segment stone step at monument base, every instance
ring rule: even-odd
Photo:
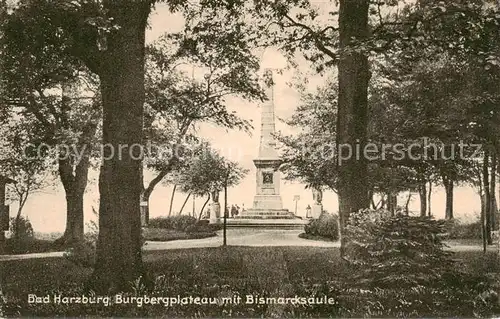
[[[294,214],[286,209],[259,209],[253,208],[242,212],[238,215],[233,217],[235,219],[293,219],[298,218]]]
[[[304,229],[304,225],[308,224],[310,220],[296,217],[294,219],[274,218],[273,219],[269,218],[226,218],[227,228],[235,228],[239,227],[244,228],[253,228],[280,229]],[[221,218],[216,222],[222,224],[223,222],[223,218]]]

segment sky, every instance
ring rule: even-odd
[[[225,156],[237,161],[251,171],[242,182],[228,192],[229,203],[251,208],[256,189],[255,170],[252,160],[257,156],[259,143],[260,107],[259,103],[251,103],[236,99],[228,99],[228,109],[237,111],[240,116],[252,122],[255,129],[252,135],[239,131],[230,131],[208,124],[199,126],[199,135],[208,140]],[[65,227],[65,194],[58,180],[56,187],[33,195],[29,198],[23,212],[30,220],[36,232],[63,232]],[[281,74],[274,74],[275,85],[274,89],[275,113],[277,118],[286,118],[292,115],[299,102],[300,94],[288,85],[294,75],[292,71],[286,71]],[[147,33],[147,41],[152,42],[165,32],[173,32],[181,30],[183,26],[183,18],[179,15],[171,14],[165,6],[159,4],[150,17],[150,28]],[[295,208],[294,196],[299,195],[300,199],[297,203],[297,215],[305,216],[305,206],[313,204],[312,193],[301,184],[282,180],[281,191],[284,207],[294,212]],[[478,214],[480,207],[479,197],[474,189],[467,187],[456,187],[455,192],[455,215],[468,220]],[[171,193],[171,186],[158,185],[150,198],[150,217],[165,216],[168,212]],[[86,222],[97,219],[92,213],[92,207],[98,208],[97,172],[91,172],[90,181],[84,200]],[[276,50],[269,49],[260,53],[262,68],[273,67],[285,67],[285,59]],[[438,219],[444,217],[445,199],[443,189],[435,187],[432,197],[432,209]],[[336,212],[338,207],[337,198],[333,192],[325,191],[323,198],[324,209],[330,212]],[[177,213],[184,202],[186,194],[176,193],[172,211]],[[276,130],[286,133],[292,132],[285,124],[277,119]],[[410,206],[410,210],[419,211],[418,194],[414,194]],[[318,76],[309,79],[311,88],[326,80]],[[194,202],[195,209],[198,213],[206,198],[196,198]],[[192,212],[193,202],[190,198],[183,212]],[[11,215],[15,214],[18,205],[11,201]],[[399,200],[401,204],[406,201],[408,194],[401,194]],[[146,179],[153,176],[146,174]]]

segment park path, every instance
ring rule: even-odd
[[[303,239],[298,237],[302,230],[257,229],[255,228],[230,228],[227,232],[227,244],[231,246],[251,246],[255,247],[262,246],[284,246],[329,247],[340,247],[340,242],[329,242]],[[218,231],[218,236],[201,239],[182,240],[165,242],[154,242],[148,241],[144,247],[145,251],[153,251],[175,249],[204,248],[209,247],[218,247],[222,245],[222,231]],[[0,255],[0,261],[17,260],[36,258],[62,257],[65,252],[49,252],[47,253],[39,253],[19,255]],[[482,251],[482,246],[466,245],[461,245],[453,243],[446,249],[454,251]],[[495,251],[496,247],[489,245],[488,250]]]

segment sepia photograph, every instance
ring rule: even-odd
[[[78,317],[97,318],[500,318],[500,0],[0,0],[0,318]]]

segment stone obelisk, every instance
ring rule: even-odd
[[[274,87],[272,71],[266,68],[264,76],[266,91],[268,99],[262,106],[261,115],[261,119],[260,142],[258,155],[254,162],[256,169],[256,195],[254,196],[253,207],[241,214],[240,218],[293,218],[293,214],[283,208],[282,200],[280,194],[280,181],[281,179],[279,169],[281,162],[279,155],[276,149],[275,131],[274,92],[273,87]]]

